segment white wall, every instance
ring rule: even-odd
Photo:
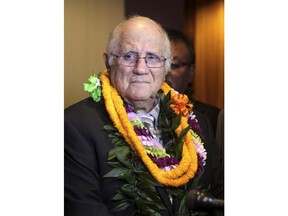
[[[87,97],[89,94],[83,91],[83,83],[87,81],[88,77],[93,73],[97,73],[105,69],[102,55],[105,50],[109,33],[119,22],[123,20],[125,16],[124,11],[124,0],[64,0],[64,98],[64,106],[65,108]]]

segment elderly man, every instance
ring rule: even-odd
[[[219,155],[209,155],[210,149],[214,146],[210,128],[206,118],[202,115],[192,110],[187,96],[174,92],[164,81],[170,66],[170,42],[165,32],[159,24],[147,17],[135,16],[128,19],[119,24],[111,33],[106,51],[103,56],[107,69],[97,77],[92,75],[84,86],[84,90],[90,92],[91,97],[77,103],[66,109],[64,117],[65,121],[65,215],[102,215],[174,215],[178,214],[189,215],[190,211],[185,203],[187,193],[192,189],[198,188],[207,189],[216,196],[223,194],[223,183],[218,169]]]

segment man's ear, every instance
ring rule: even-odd
[[[105,53],[103,53],[103,59],[105,63],[106,68],[109,70],[110,68],[108,55],[105,51]]]

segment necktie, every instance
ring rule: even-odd
[[[141,120],[143,123],[146,128],[147,126],[147,128],[150,132],[152,135],[153,136],[155,137],[155,129],[154,124],[155,120],[153,116],[150,114],[143,114],[141,118]]]

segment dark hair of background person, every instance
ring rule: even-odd
[[[194,48],[193,44],[188,36],[181,31],[174,29],[173,29],[169,27],[165,27],[165,29],[169,38],[170,41],[173,42],[179,42],[179,41],[184,43],[188,49],[190,55],[189,58],[189,63],[194,65],[196,57]]]

